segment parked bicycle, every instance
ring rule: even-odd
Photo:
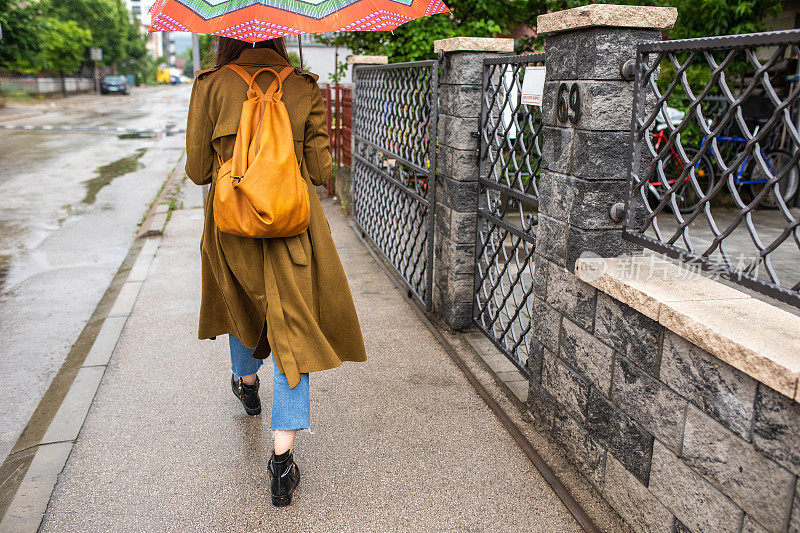
[[[733,173],[733,183],[742,198],[749,203],[757,199],[774,175],[780,177],[773,189],[761,198],[758,205],[767,208],[777,208],[779,204],[778,195],[788,204],[796,193],[800,182],[800,171],[791,152],[780,148],[777,127],[759,146],[759,158],[749,153]],[[674,191],[676,203],[680,212],[685,213],[693,211],[700,201],[709,194],[717,178],[716,168],[721,167],[707,148],[691,170],[686,171],[686,165],[695,159],[701,149],[690,145],[682,145],[686,158],[682,158],[674,146],[669,146],[669,154],[662,160],[665,184],[657,174],[648,182],[648,193],[655,201],[660,202],[677,181],[682,180],[682,184]],[[667,106],[657,117],[655,130],[650,136],[657,151],[669,141],[666,131],[669,122],[674,125],[683,120],[685,112]],[[718,147],[730,155],[729,161],[737,160],[747,143],[747,138],[735,134],[735,122],[732,122],[728,132],[714,137]],[[752,123],[754,133],[768,121],[766,117],[747,116]],[[701,147],[706,148],[710,141],[708,137],[703,137]],[[672,209],[671,201],[668,206]]]
[[[686,171],[686,164],[678,152],[674,144],[669,146],[669,154],[663,161],[663,171],[666,184],[662,181],[657,173],[651,179],[648,183],[648,193],[658,204],[678,180],[682,180],[682,184],[674,192],[678,210],[683,213],[691,212],[697,205],[703,197],[708,195],[714,184],[715,180],[714,167],[709,157],[705,154],[695,163],[693,171]],[[684,112],[667,106],[664,112],[657,114],[655,131],[650,135],[656,152],[668,143],[668,137],[665,131],[668,125],[667,118],[674,126],[684,118]],[[683,150],[688,162],[693,161],[700,150],[690,145],[683,145]],[[667,204],[672,210],[672,204]],[[691,180],[694,173],[694,182]]]
[[[779,195],[787,205],[796,194],[800,177],[800,172],[791,152],[780,148],[779,128],[774,128],[763,142],[759,144],[759,155],[763,163],[753,153],[748,154],[733,174],[733,182],[745,201],[752,202],[762,193],[773,175],[779,178],[772,191],[764,195],[758,205],[765,208],[777,208],[779,204]],[[737,134],[738,130],[733,120],[727,134],[714,137],[718,145],[728,144],[733,146],[731,160],[736,159],[744,149],[748,139]],[[754,117],[750,114],[749,119],[754,135],[768,122],[768,117]],[[707,138],[703,138],[703,144],[707,143]],[[762,108],[767,108],[764,104]]]

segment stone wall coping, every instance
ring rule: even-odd
[[[469,51],[484,52],[514,52],[514,39],[508,38],[499,38],[465,37],[462,36],[437,40],[434,41],[434,53],[445,52]]]
[[[800,403],[800,317],[672,262],[653,256],[629,256],[614,258],[581,258],[576,262],[575,273],[580,279],[643,314],[737,369],[786,396]]]
[[[352,55],[347,57],[347,63],[351,65],[356,64],[388,64],[388,56],[384,55]]]
[[[666,31],[674,27],[678,14],[677,8],[669,7],[639,6],[604,4],[590,4],[585,6],[539,15],[537,19],[537,34],[553,33],[592,27],[618,27],[652,29]]]

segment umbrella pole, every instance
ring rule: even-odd
[[[303,59],[302,46],[301,35],[298,35],[298,47],[300,63],[300,68],[304,70]]]

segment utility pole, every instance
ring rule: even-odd
[[[193,71],[196,72],[201,70],[201,63],[199,41],[199,35],[196,33],[192,33],[192,51]],[[203,204],[206,204],[209,192],[209,185],[203,185],[202,188]]]
[[[201,70],[201,61],[199,43],[199,37],[197,33],[192,33],[192,53],[193,67],[193,71]]]

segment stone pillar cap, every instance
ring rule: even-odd
[[[514,52],[514,39],[506,38],[459,37],[434,40],[434,53],[447,52],[466,51],[489,52]]]
[[[384,55],[352,55],[347,57],[347,63],[351,65],[356,64],[388,64],[388,56]]]
[[[613,27],[654,29],[664,31],[671,29],[677,20],[678,10],[674,7],[637,6],[630,5],[591,4],[583,6],[545,14],[537,16],[537,34],[560,32],[591,27]]]

